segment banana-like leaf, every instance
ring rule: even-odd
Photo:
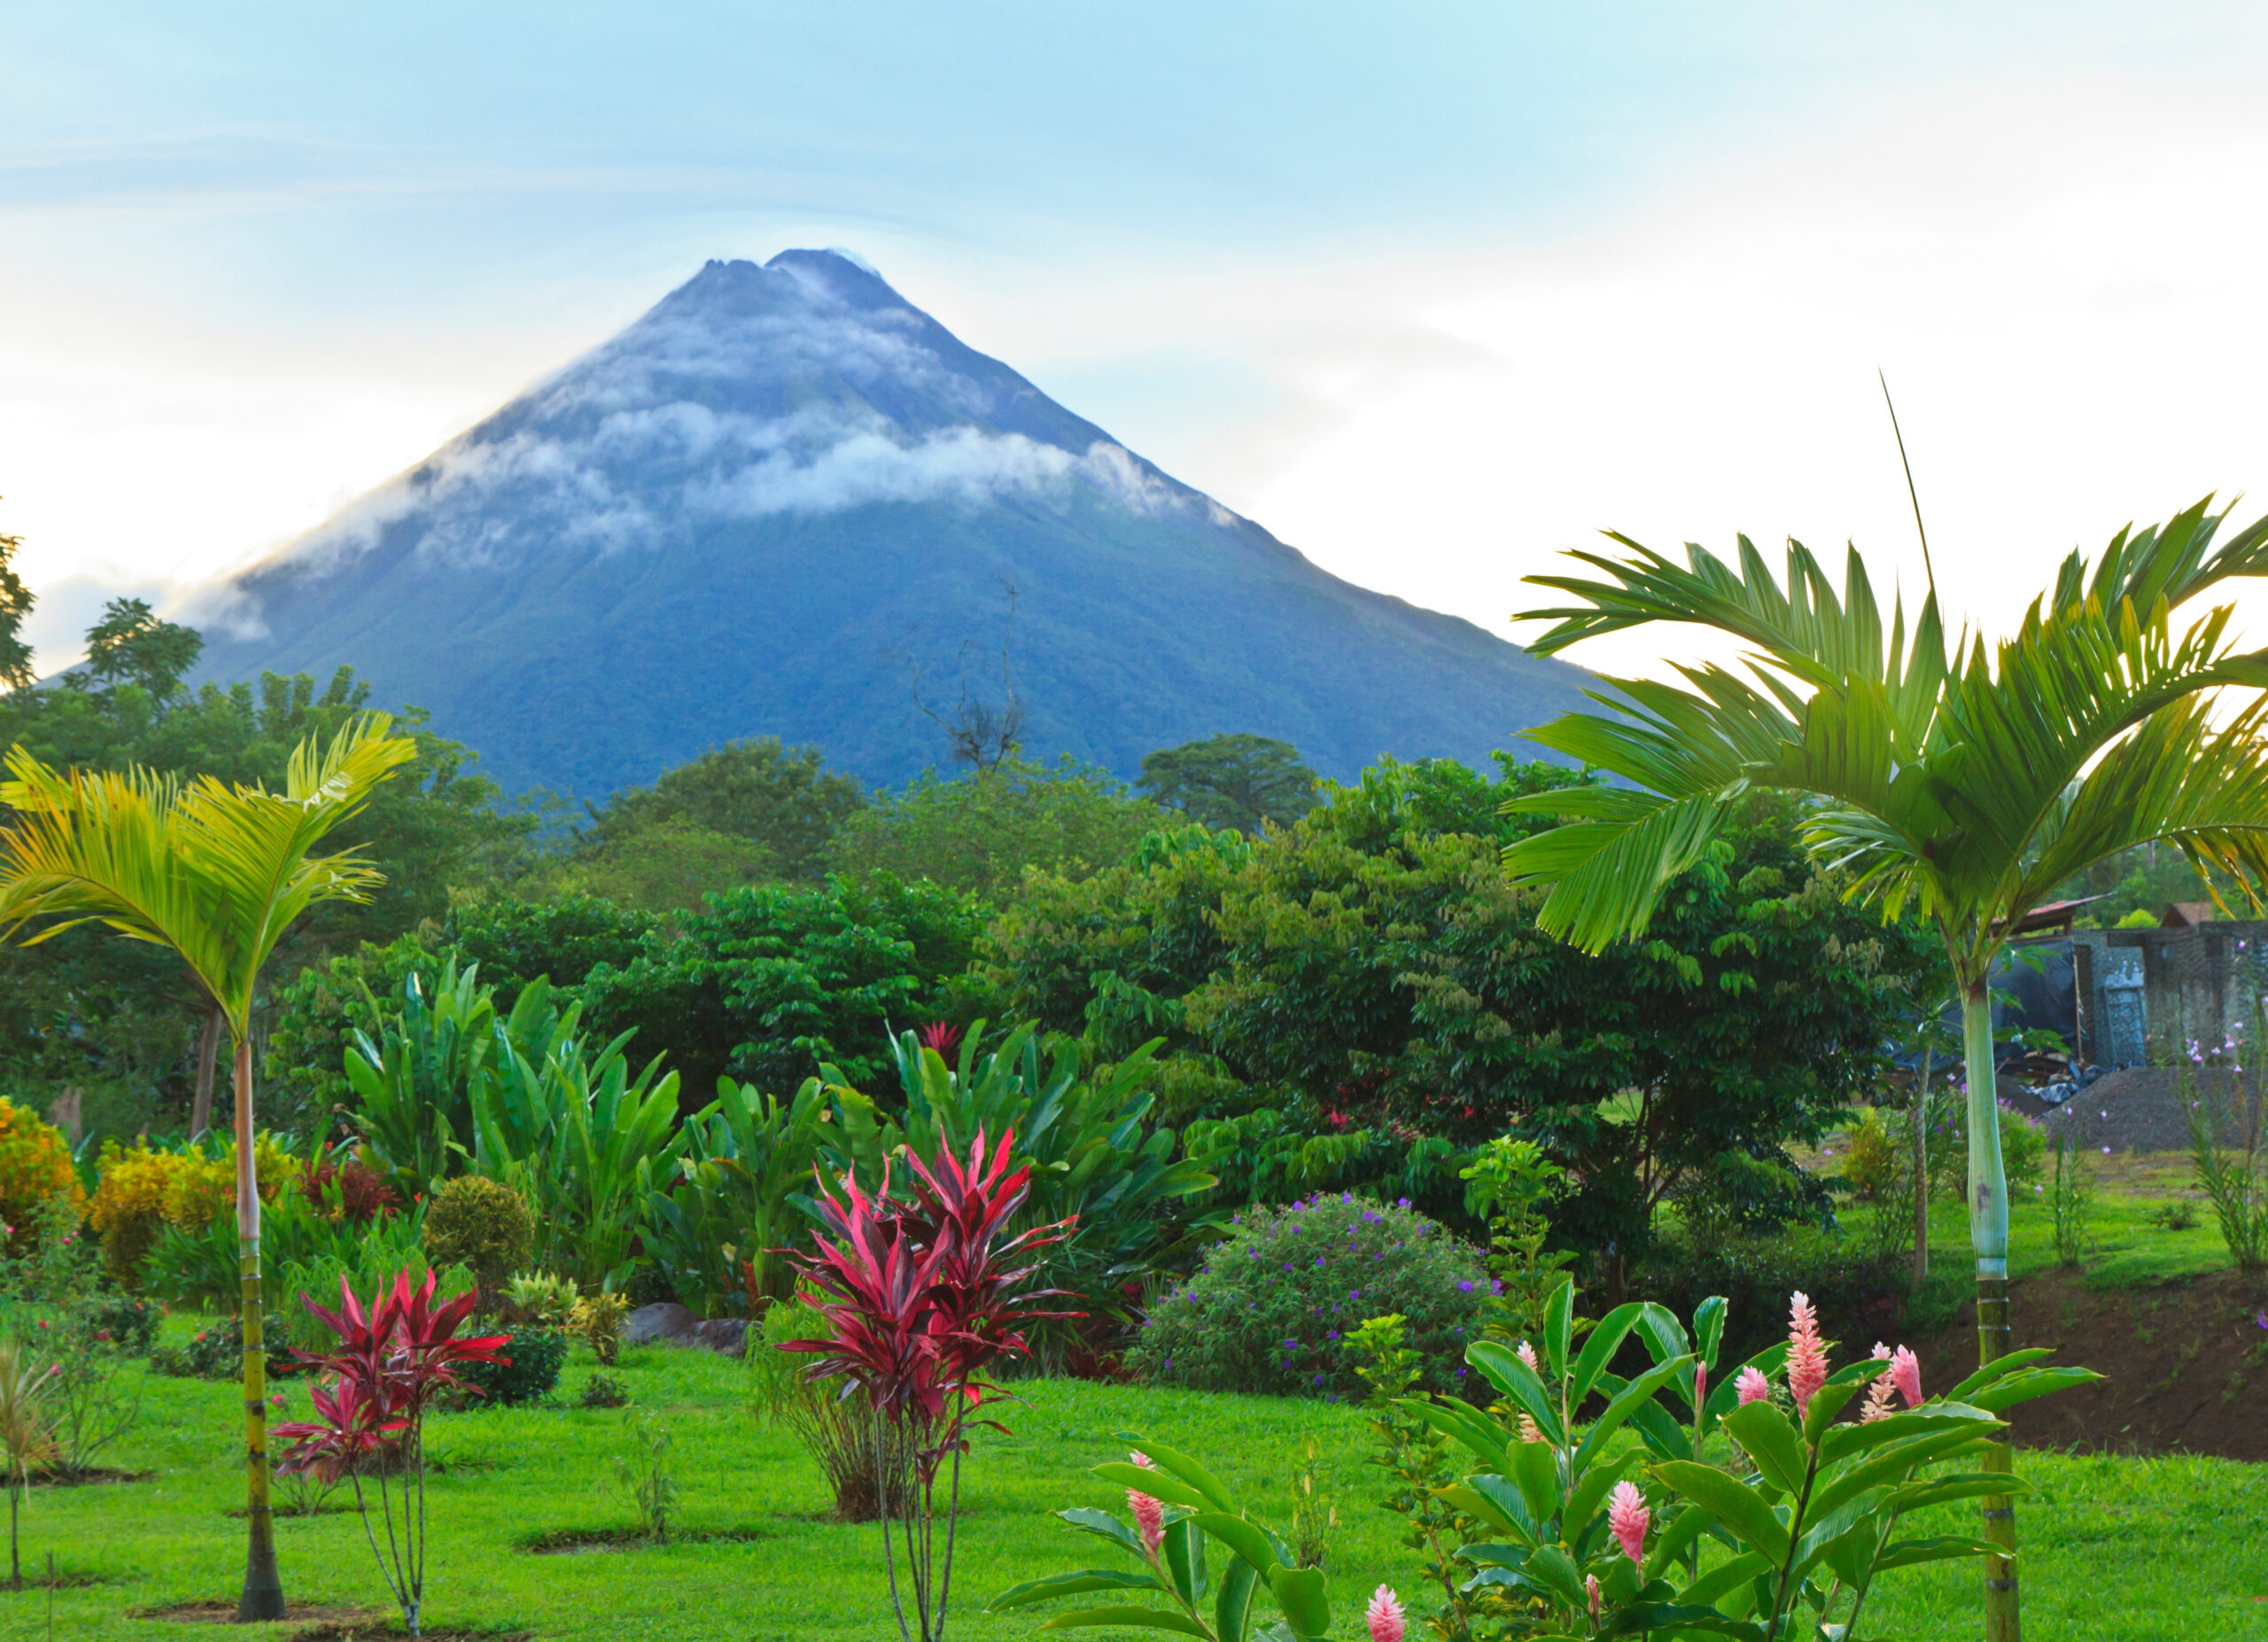
[[[1750,1457],[1765,1478],[1782,1492],[1791,1497],[1800,1494],[1809,1463],[1805,1445],[1787,1417],[1768,1401],[1761,1400],[1739,1406],[1723,1417],[1721,1427]]]
[[[1495,1341],[1483,1340],[1468,1346],[1465,1358],[1501,1392],[1533,1419],[1550,1444],[1563,1446],[1566,1439],[1560,1424],[1557,1404],[1538,1374],[1518,1358],[1515,1351]],[[1487,1428],[1497,1433],[1496,1443],[1501,1450],[1503,1443],[1501,1429],[1489,1420]],[[1480,1444],[1464,1439],[1479,1452]]]
[[[1092,1475],[1105,1482],[1151,1496],[1165,1503],[1184,1506],[1196,1512],[1208,1509],[1210,1503],[1197,1489],[1162,1472],[1122,1462],[1107,1462],[1091,1467]]]
[[[1132,1432],[1121,1431],[1116,1436],[1146,1455],[1155,1466],[1199,1492],[1210,1510],[1235,1515],[1239,1509],[1231,1493],[1211,1472],[1193,1458]]]
[[[1790,1547],[1789,1529],[1759,1493],[1714,1467],[1695,1462],[1668,1462],[1657,1467],[1654,1474],[1678,1493],[1709,1512],[1747,1546],[1761,1553],[1775,1566],[1786,1559]]]
[[[1220,1642],[1242,1642],[1249,1626],[1253,1599],[1262,1576],[1258,1567],[1239,1554],[1222,1576],[1216,1599],[1216,1630]]]
[[[1122,1521],[1109,1513],[1091,1507],[1071,1507],[1055,1514],[1074,1529],[1102,1538],[1146,1561],[1146,1551],[1138,1535]]]
[[[1330,1610],[1325,1576],[1320,1568],[1293,1568],[1278,1565],[1269,1569],[1266,1576],[1271,1592],[1293,1630],[1302,1637],[1322,1638],[1330,1628]]]
[[[1100,1590],[1161,1590],[1164,1589],[1151,1574],[1091,1569],[1048,1576],[1018,1584],[995,1597],[985,1607],[985,1612],[998,1612],[1039,1601]]]
[[[1207,1629],[1199,1622],[1170,1610],[1127,1606],[1080,1610],[1051,1617],[1037,1628],[1043,1631],[1110,1628],[1160,1630],[1202,1638],[1209,1638]]]
[[[1941,1536],[1930,1538],[1893,1543],[1875,1562],[1876,1574],[1930,1562],[1992,1554],[1997,1550],[1989,1541],[1963,1536]]]
[[[1578,1471],[1593,1463],[1608,1441],[1636,1408],[1644,1405],[1681,1373],[1690,1374],[1693,1359],[1688,1356],[1654,1366],[1632,1381],[1610,1402],[1593,1424],[1577,1451],[1573,1464]]]

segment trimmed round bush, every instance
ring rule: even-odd
[[[1407,1339],[1424,1358],[1425,1388],[1449,1392],[1463,1383],[1464,1345],[1477,1336],[1489,1284],[1482,1255],[1402,1202],[1388,1205],[1355,1195],[1317,1196],[1283,1207],[1247,1210],[1236,1218],[1230,1238],[1210,1249],[1199,1271],[1153,1307],[1129,1360],[1149,1381],[1195,1389],[1355,1398],[1366,1389],[1342,1341],[1368,1318],[1397,1311],[1408,1319]]]
[[[554,1329],[536,1327],[511,1329],[499,1352],[509,1360],[502,1363],[467,1362],[457,1366],[461,1381],[479,1395],[465,1394],[461,1405],[469,1408],[510,1405],[541,1400],[555,1388],[570,1347],[566,1335]]]
[[[462,1176],[442,1185],[427,1207],[422,1228],[422,1241],[429,1261],[437,1268],[462,1263],[472,1271],[487,1305],[501,1294],[514,1271],[527,1264],[534,1228],[527,1209],[518,1195],[501,1184],[478,1176]]]

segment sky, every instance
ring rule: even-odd
[[[2268,8],[2255,5],[1303,4],[368,5],[0,4],[0,531],[21,535],[43,664],[64,663],[103,599],[130,591],[163,603],[271,551],[630,321],[712,257],[765,258],[793,245],[855,249],[917,305],[1133,448],[1346,577],[1521,637],[1510,615],[1550,596],[1520,582],[1612,527],[1652,545],[1857,541],[1882,580],[1923,580],[1911,510],[1876,373],[1895,392],[1947,607],[1990,631],[2008,627],[2065,553],[2215,493],[2268,498],[2267,109]],[[1689,635],[1647,629],[1589,643],[1573,658],[1610,672],[1651,673],[1702,648]]]

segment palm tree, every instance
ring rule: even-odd
[[[1595,697],[1611,712],[1568,714],[1533,737],[1627,784],[1570,789],[1515,800],[1513,806],[1573,818],[1505,851],[1514,882],[1551,886],[1540,916],[1544,929],[1591,952],[1642,933],[1666,883],[1704,857],[1729,805],[1754,788],[1806,794],[1805,844],[1814,859],[1847,872],[1851,896],[1876,902],[1888,919],[1912,908],[1941,933],[1961,1002],[1967,1086],[1969,1222],[1976,1262],[1981,1356],[2006,1353],[2008,1204],[1999,1137],[1988,974],[2011,929],[2073,874],[2133,844],[2167,841],[2202,873],[2217,868],[2257,906],[2268,879],[2268,757],[2263,743],[2268,652],[2240,653],[2229,638],[2230,608],[2216,606],[2174,636],[2173,613],[2229,577],[2268,575],[2268,518],[2213,544],[2228,515],[2209,513],[2210,497],[2161,527],[2118,533],[2091,568],[2075,550],[2014,635],[1992,648],[1966,634],[1948,652],[1933,590],[1909,633],[1899,602],[1887,627],[1857,549],[1849,550],[1840,599],[1810,552],[1790,541],[1783,589],[1744,537],[1736,571],[1696,545],[1682,565],[1617,534],[1628,556],[1572,554],[1604,575],[1531,578],[1582,602],[1524,614],[1557,623],[1532,649],[1550,655],[1588,637],[1655,622],[1687,623],[1729,634],[1748,646],[1746,676],[1713,664],[1679,667],[1682,683],[1619,679]],[[1985,1500],[1987,1632],[1992,1642],[2016,1642],[2014,1511],[2006,1498]],[[2214,717],[2224,690],[2249,691],[2228,718]],[[2000,1445],[1987,1464],[2006,1472],[2010,1451]]]
[[[242,1273],[243,1366],[248,1436],[248,1563],[238,1616],[247,1621],[284,1616],[269,1507],[258,1190],[252,1114],[251,1016],[263,967],[293,920],[316,902],[366,899],[382,875],[353,852],[315,856],[315,845],[366,805],[375,786],[416,754],[412,740],[391,736],[385,714],[360,715],[320,750],[312,739],[294,751],[282,794],[200,778],[185,785],[151,772],[52,771],[17,746],[9,751],[0,799],[15,813],[0,840],[0,936],[35,927],[29,945],[87,922],[171,949],[187,964],[223,1015],[233,1044],[237,1218]]]

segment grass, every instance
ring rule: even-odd
[[[618,1371],[638,1409],[664,1415],[674,1433],[684,1529],[754,1537],[584,1555],[534,1556],[521,1548],[539,1537],[633,1527],[635,1507],[612,1483],[612,1459],[633,1441],[622,1412],[548,1406],[437,1416],[429,1444],[449,1467],[431,1486],[435,1548],[429,1581],[429,1623],[617,1642],[871,1641],[893,1636],[874,1528],[832,1524],[824,1485],[793,1442],[748,1420],[739,1366],[706,1354],[656,1346],[625,1353]],[[1063,1381],[1019,1385],[1026,1405],[1008,1411],[1013,1436],[983,1436],[969,1464],[952,1634],[969,1642],[1033,1636],[1037,1615],[981,1615],[981,1600],[1020,1579],[1111,1560],[1107,1549],[1070,1534],[1050,1513],[1069,1505],[1123,1506],[1084,1470],[1124,1451],[1119,1430],[1149,1433],[1207,1459],[1258,1513],[1285,1526],[1304,1436],[1317,1434],[1341,1518],[1330,1569],[1338,1637],[1359,1638],[1361,1600],[1381,1581],[1414,1592],[1417,1557],[1396,1544],[1395,1521],[1371,1503],[1367,1434],[1356,1412],[1339,1405]],[[2035,1634],[2136,1642],[2268,1636],[2268,1468],[2201,1459],[2119,1459],[2031,1454],[2020,1466],[2043,1492],[2021,1511],[2026,1614]],[[56,1638],[97,1639],[213,1638],[213,1629],[132,1617],[140,1610],[234,1596],[244,1563],[240,1437],[229,1385],[147,1378],[144,1423],[116,1464],[154,1473],[138,1482],[35,1491],[25,1520],[24,1560],[35,1568],[52,1548],[65,1576],[96,1575],[109,1582],[55,1593]],[[278,1520],[284,1579],[292,1601],[383,1607],[386,1599],[353,1514]],[[1898,1576],[1876,1614],[1883,1635],[1953,1638],[1977,1634],[1977,1576],[1968,1566]],[[0,1594],[0,1639],[46,1637],[47,1593]],[[579,1348],[562,1381],[563,1404],[594,1366]],[[252,1642],[282,1642],[292,1626],[227,1631]],[[1941,1531],[1971,1525],[1952,1509]]]
[[[2086,1283],[2103,1288],[2142,1288],[2230,1268],[2233,1263],[2208,1203],[2194,1186],[2192,1166],[2186,1153],[2093,1153],[2087,1159],[2095,1172],[2096,1189],[2088,1222],[2091,1247],[2081,1266]],[[2018,1279],[2058,1269],[2052,1218],[2045,1201],[2052,1185],[2043,1175],[2039,1193],[2020,1186],[2011,1194],[2009,1274]],[[1969,1229],[1962,1202],[1949,1199],[1931,1202],[1930,1228],[1933,1273],[1947,1265],[1968,1272]],[[1837,1211],[1849,1236],[1865,1245],[1873,1241],[1872,1208],[1848,1202]],[[2170,1232],[2147,1217],[2176,1203],[2189,1205],[2198,1223],[2186,1230]],[[1807,1169],[1831,1173],[1837,1164],[1830,1153],[1798,1153],[1798,1161]]]

